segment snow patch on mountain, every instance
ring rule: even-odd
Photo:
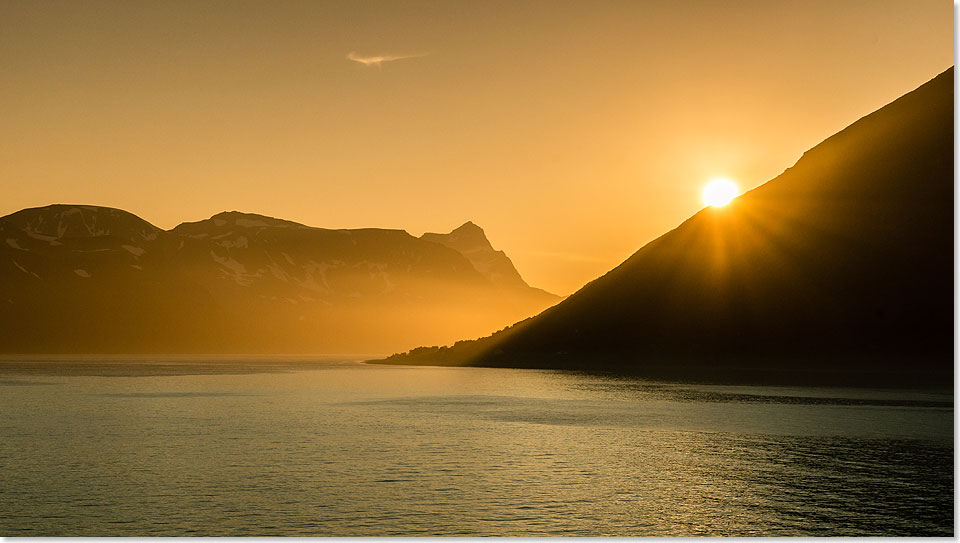
[[[218,245],[225,248],[248,248],[248,238],[245,236],[240,236],[232,240],[228,239],[222,241],[218,241],[217,244]],[[228,235],[232,235],[232,232],[228,234]]]
[[[40,279],[39,275],[35,273],[30,271],[16,261],[12,259],[11,260],[11,261],[14,265],[15,266],[24,273],[27,274],[31,275],[37,278],[38,279]]]
[[[122,248],[135,256],[139,257],[146,253],[145,249],[129,245],[121,245],[121,249]]]
[[[277,279],[286,282],[291,282],[289,274],[281,267],[275,263],[271,263],[266,269]]]
[[[55,236],[50,236],[39,233],[38,231],[32,228],[28,228],[23,231],[31,238],[46,242],[52,246],[58,246],[62,245]]]
[[[301,287],[320,293],[328,293],[333,291],[328,281],[326,271],[334,267],[331,263],[311,261],[300,267],[304,272],[304,279],[300,280],[292,277],[292,282]]]
[[[252,284],[253,280],[262,276],[260,272],[254,273],[249,273],[244,265],[231,257],[222,257],[218,255],[213,251],[210,251],[211,258],[223,267],[224,274],[231,277],[238,285],[244,286],[248,286]]]
[[[235,222],[236,225],[242,227],[265,227],[270,226],[265,221],[241,218],[237,218]]]

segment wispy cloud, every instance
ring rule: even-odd
[[[379,70],[384,62],[390,62],[399,60],[424,57],[431,53],[424,53],[405,55],[386,55],[364,56],[359,55],[355,52],[352,51],[345,56],[349,60],[360,63],[366,66],[376,66]]]

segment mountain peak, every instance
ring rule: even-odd
[[[235,211],[224,211],[216,214],[207,219],[191,222],[183,222],[172,230],[179,233],[194,233],[206,231],[212,228],[216,229],[245,228],[310,228],[302,224],[258,214]]]
[[[468,221],[448,234],[426,233],[420,237],[424,240],[440,244],[455,250],[467,257],[477,270],[493,283],[503,286],[518,287],[528,287],[510,260],[504,252],[495,250],[487,238],[482,228],[471,221]]]
[[[137,216],[124,210],[102,206],[71,204],[53,204],[47,206],[24,209],[2,218],[7,222],[22,230],[29,235],[52,239],[69,238],[83,238],[105,236],[112,236],[129,240],[154,240],[162,230]]]
[[[482,228],[473,222],[469,220],[463,224],[459,227],[453,230],[451,233],[461,231],[469,231],[474,230],[478,231],[482,233],[483,232]]]
[[[242,212],[233,210],[235,211],[223,211],[212,216],[209,220],[213,221],[218,226],[228,225],[242,227],[275,227],[302,228],[306,226],[296,222],[279,219],[272,217],[258,214]]]
[[[483,251],[494,251],[482,228],[470,220],[446,234],[426,233],[420,238],[439,243],[455,249],[461,252],[482,250]]]

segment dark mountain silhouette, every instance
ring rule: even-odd
[[[771,181],[737,198],[727,208],[705,208],[675,229],[643,247],[621,265],[543,313],[484,339],[461,342],[449,348],[423,348],[388,358],[391,363],[446,364],[544,368],[607,369],[669,375],[757,375],[757,370],[778,370],[787,382],[796,377],[795,370],[916,372],[948,375],[952,372],[953,337],[953,68],[923,86],[860,120],[805,153],[796,164]]]
[[[416,238],[403,231],[379,229],[329,230],[253,214],[226,212],[164,231],[125,211],[98,206],[56,205],[25,210],[0,219],[0,352],[382,352],[435,340],[450,341],[469,328],[483,334],[543,309],[560,298],[522,284],[504,287],[476,269],[467,257],[450,247]]]

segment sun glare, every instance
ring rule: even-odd
[[[720,207],[726,205],[740,194],[740,190],[736,183],[726,178],[716,178],[709,181],[702,191],[702,200],[704,204],[715,207]]]

